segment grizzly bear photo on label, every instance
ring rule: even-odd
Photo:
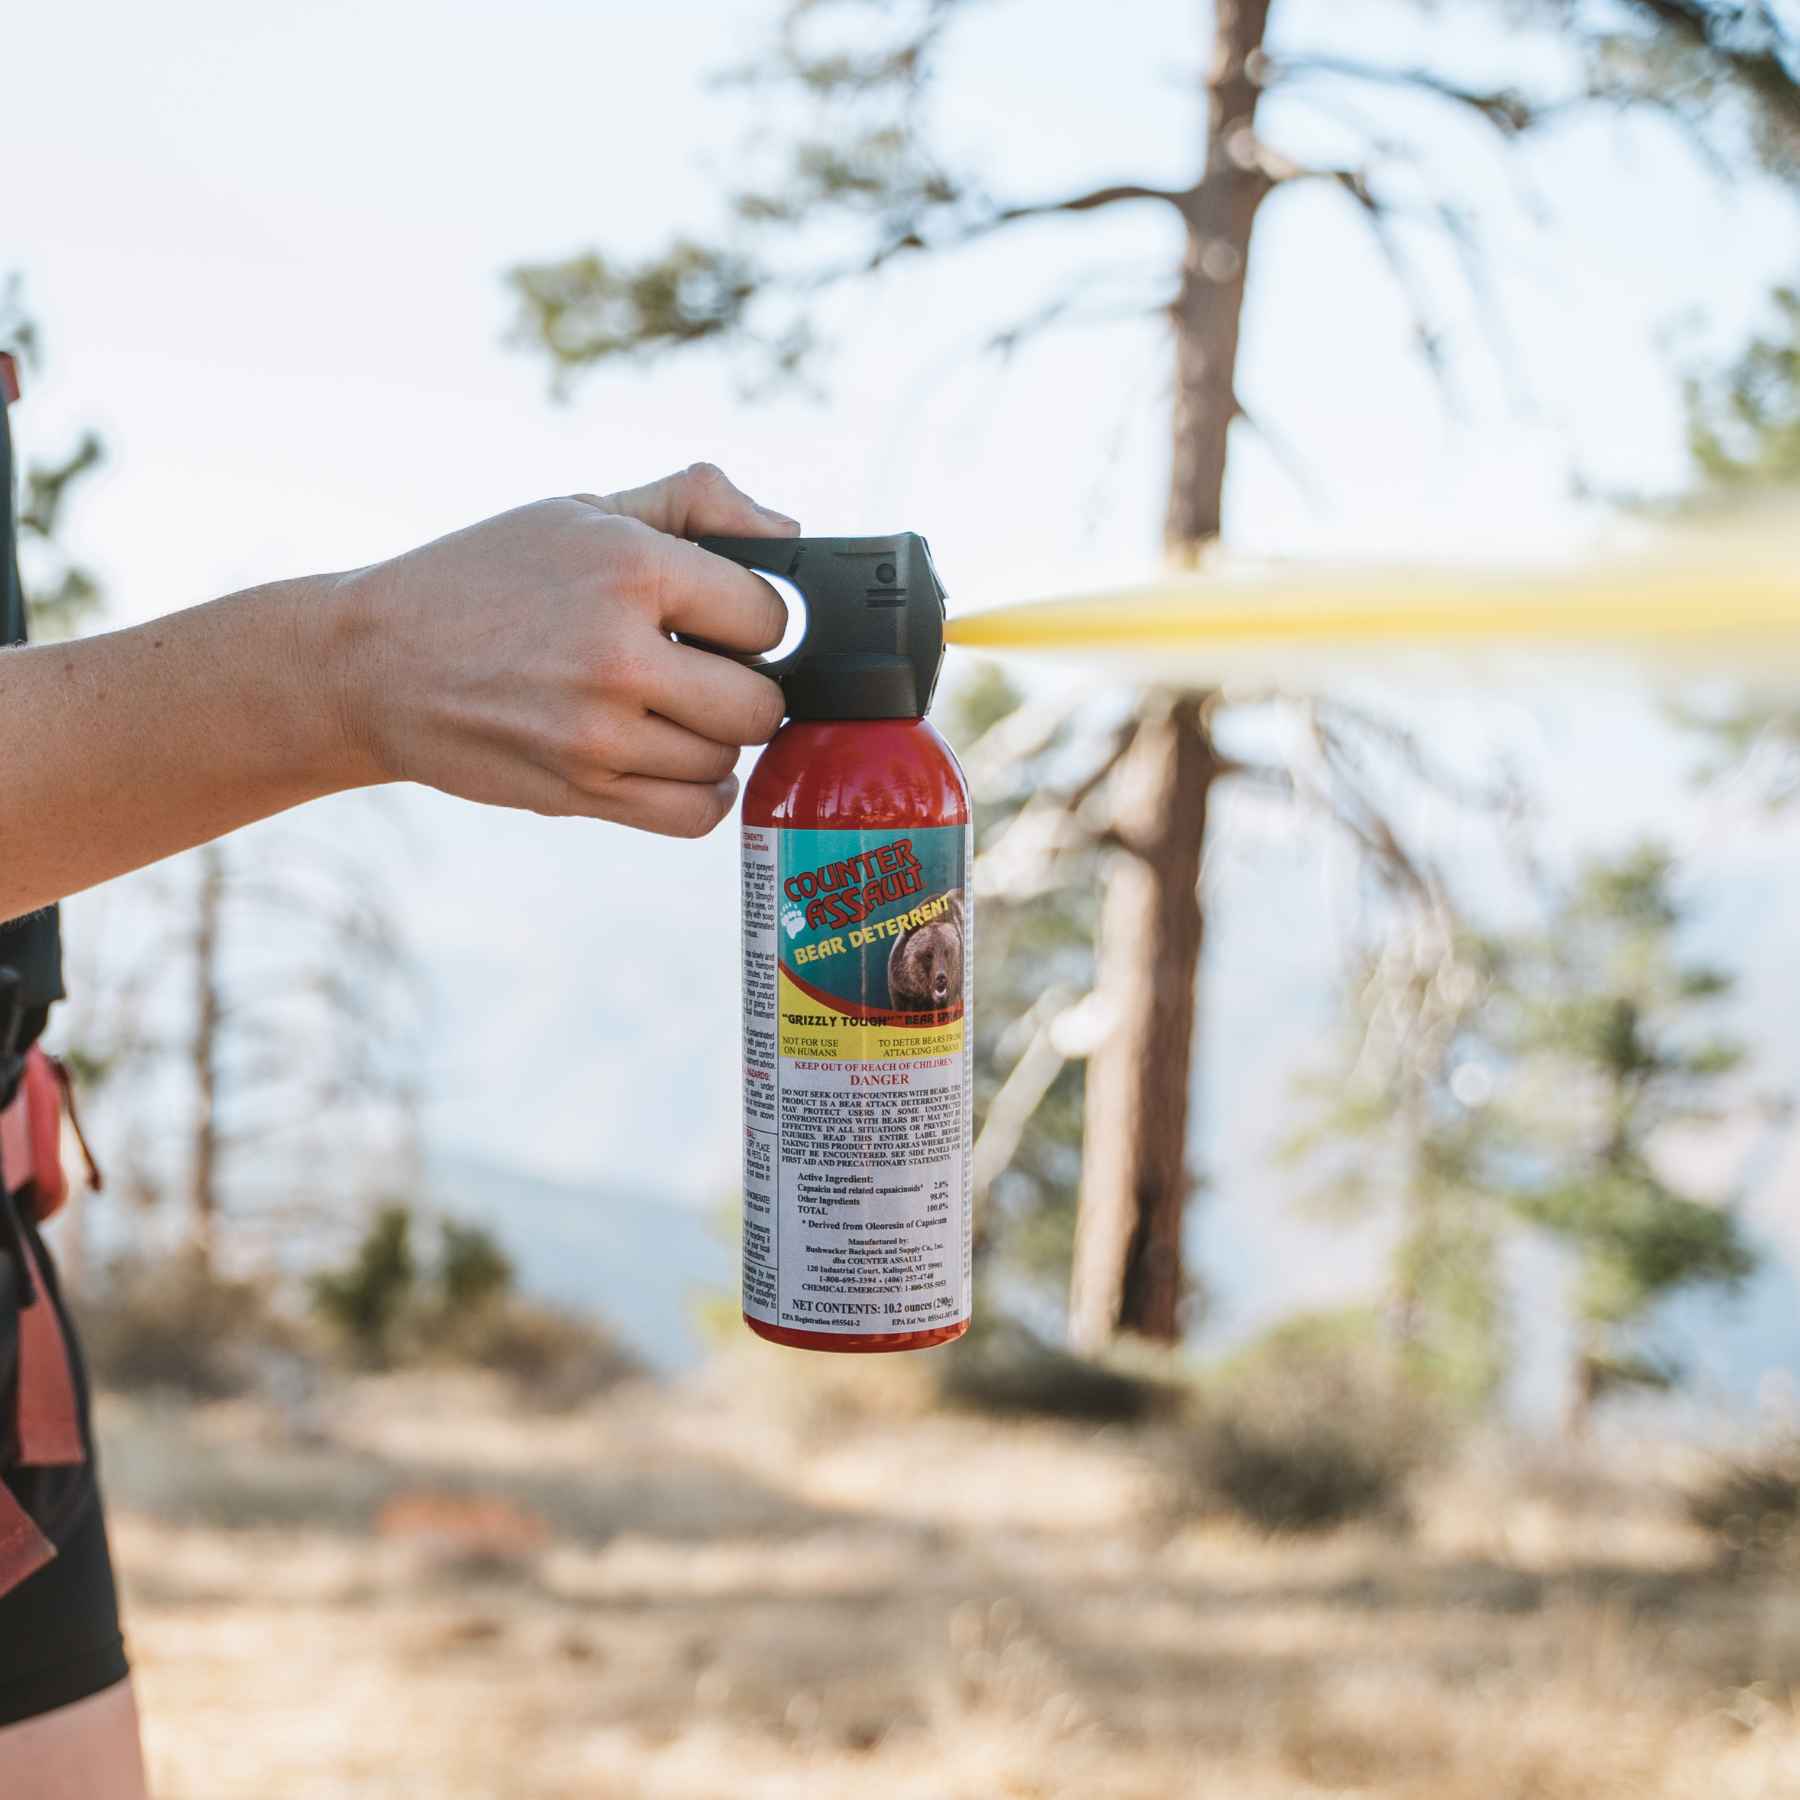
[[[949,904],[938,916],[904,933],[893,943],[888,962],[889,1004],[895,1011],[937,1013],[961,1002],[964,980],[963,898],[960,888],[940,897]]]

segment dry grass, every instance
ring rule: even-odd
[[[105,1418],[132,1635],[162,1800],[343,1796],[843,1800],[1169,1800],[1379,1796],[1402,1800],[1771,1800],[1800,1795],[1800,1582],[1732,1580],[1660,1481],[1558,1482],[1481,1467],[1422,1493],[1409,1538],[1365,1528],[1291,1544],[1204,1522],[1174,1529],[1162,1471],[1131,1432],[897,1411],[871,1420],[844,1404],[795,1411],[733,1381],[671,1391],[629,1386],[569,1415],[522,1417],[497,1385],[417,1377],[362,1383],[329,1409],[329,1436],[238,1403],[191,1413],[114,1401]],[[476,1555],[442,1553],[464,1526],[484,1537]]]

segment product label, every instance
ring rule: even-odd
[[[870,1334],[924,1330],[962,1322],[969,1314],[971,1211],[973,909],[967,885],[968,827],[819,830],[745,826],[743,834],[745,1057],[744,1310],[762,1322],[819,1333]]]

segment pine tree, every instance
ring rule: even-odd
[[[1669,1128],[1716,1119],[1728,1078],[1744,1065],[1744,1049],[1712,1028],[1711,1018],[1734,984],[1724,971],[1683,957],[1678,939],[1688,911],[1679,896],[1676,868],[1667,851],[1645,844],[1616,859],[1587,861],[1540,937],[1523,941],[1506,959],[1499,1031],[1514,1061],[1509,1109],[1520,1141],[1513,1204],[1520,1218],[1561,1238],[1575,1256],[1577,1344],[1565,1418],[1572,1433],[1584,1432],[1597,1401],[1620,1385],[1665,1385],[1678,1373],[1656,1355],[1644,1336],[1657,1304],[1681,1289],[1705,1285],[1733,1288],[1755,1264],[1731,1207],[1683,1190],[1658,1159],[1659,1140]]]
[[[1059,227],[1079,246],[1091,221],[1134,208],[1173,224],[1174,256],[1136,271],[1116,304],[1073,272],[991,337],[1004,355],[1048,329],[1135,315],[1168,321],[1172,390],[1163,541],[1173,563],[1194,563],[1219,539],[1233,443],[1254,422],[1237,374],[1247,275],[1259,218],[1277,197],[1308,189],[1334,193],[1370,231],[1412,315],[1420,356],[1448,384],[1456,361],[1439,288],[1425,267],[1447,247],[1469,279],[1476,314],[1495,318],[1481,235],[1466,203],[1441,186],[1442,161],[1415,128],[1417,113],[1382,105],[1396,95],[1471,123],[1505,148],[1586,106],[1671,118],[1708,157],[1791,177],[1800,130],[1793,37],[1786,19],[1758,0],[1463,0],[1468,17],[1514,23],[1535,83],[1471,81],[1449,68],[1309,52],[1298,34],[1331,12],[1291,0],[1220,0],[1200,13],[1209,39],[1183,179],[1174,185],[1107,172],[1094,185],[1051,196],[1004,194],[954,155],[938,107],[941,72],[975,0],[788,0],[775,8],[771,48],[736,76],[778,127],[737,166],[746,171],[721,230],[683,233],[646,259],[601,246],[513,271],[522,337],[548,354],[560,388],[593,368],[713,347],[748,352],[759,378],[792,378],[818,362],[822,300],[912,260],[947,267],[967,247]],[[1073,1341],[1091,1349],[1121,1330],[1167,1341],[1179,1336],[1189,1285],[1183,1259],[1198,970],[1205,929],[1198,884],[1214,783],[1239,771],[1215,744],[1218,694],[1151,694],[1070,821],[1107,855],[1095,967],[1097,1020],[1085,1083],[1085,1137],[1070,1305]],[[1344,121],[1354,150],[1341,162],[1304,162],[1270,139],[1264,102],[1274,92]],[[1096,29],[1096,23],[1045,5],[1019,8],[1019,30]],[[1170,48],[1187,49],[1188,17],[1178,11]]]
[[[1704,491],[1712,495],[1785,487],[1800,481],[1800,289],[1783,285],[1770,296],[1770,318],[1726,367],[1707,376],[1691,376],[1686,384],[1690,451]]]
[[[87,429],[59,461],[25,459],[15,516],[30,630],[39,639],[70,636],[102,609],[104,598],[97,576],[69,551],[66,541],[68,499],[106,458],[98,433]],[[0,289],[0,349],[11,349],[26,366],[28,381],[43,371],[43,331],[24,303],[22,278],[14,272]]]

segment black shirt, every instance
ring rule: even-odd
[[[0,925],[0,965],[15,970],[20,980],[20,998],[28,1012],[36,1013],[64,995],[57,911],[51,907]],[[14,471],[8,409],[0,395],[0,643],[16,645],[26,637],[24,603],[17,562],[14,511]]]

